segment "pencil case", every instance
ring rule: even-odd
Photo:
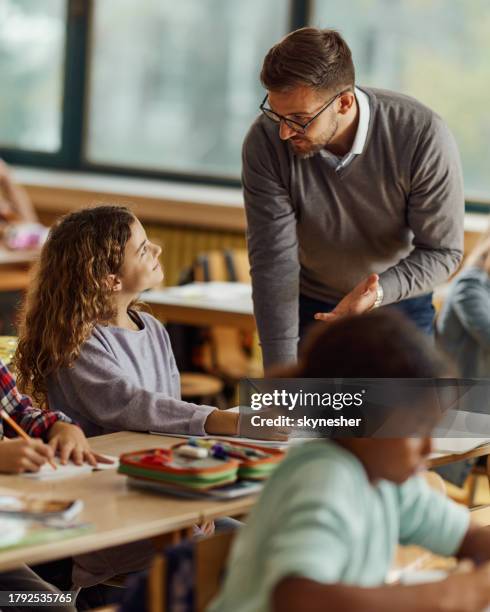
[[[237,478],[243,480],[264,480],[268,478],[285,456],[284,452],[278,449],[270,448],[265,448],[262,446],[246,443],[224,440],[216,437],[215,442],[224,444],[227,447],[235,448],[239,451],[242,450],[246,452],[251,451],[263,455],[258,457],[251,457],[247,459],[237,459],[239,463]]]
[[[148,449],[121,454],[118,472],[129,476],[154,481],[164,482],[176,486],[196,490],[204,490],[236,482],[239,466],[238,461],[231,459],[225,461],[211,457],[203,459],[196,459],[180,456],[174,453],[165,455],[165,449]]]
[[[179,443],[170,449],[150,449],[122,454],[120,458],[119,472],[135,478],[164,483],[174,486],[194,490],[206,490],[223,486],[241,480],[263,480],[267,479],[283,458],[285,453],[277,449],[267,449],[250,444],[228,441],[217,438],[207,442],[209,446],[221,446],[224,450],[222,457],[209,456],[202,458],[195,458],[180,455],[178,450],[188,446],[188,442]],[[232,452],[237,458],[228,456]]]

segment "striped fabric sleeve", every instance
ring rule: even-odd
[[[8,413],[14,421],[18,423],[30,437],[45,438],[49,429],[55,422],[60,421],[72,423],[71,419],[60,411],[54,411],[44,410],[34,407],[29,397],[20,393],[16,385],[13,377],[4,363],[0,359],[0,407]],[[0,438],[5,437],[15,437],[17,434],[9,425],[0,419]]]

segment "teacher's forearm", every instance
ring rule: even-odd
[[[458,249],[440,249],[442,250],[416,248],[405,258],[398,263],[379,275],[379,281],[383,289],[383,306],[433,291],[435,287],[444,283],[457,268],[462,259],[463,253]]]

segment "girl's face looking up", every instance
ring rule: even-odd
[[[114,291],[120,291],[126,294],[138,294],[157,285],[162,281],[164,276],[162,268],[158,259],[162,251],[161,247],[149,241],[145,231],[139,220],[135,219],[131,226],[131,236],[126,245],[124,255],[124,260],[120,270],[116,278],[116,282],[114,286]]]

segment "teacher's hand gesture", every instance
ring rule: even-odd
[[[329,313],[315,313],[315,319],[327,322],[332,322],[343,316],[356,315],[369,311],[374,305],[377,297],[377,291],[379,278],[377,274],[372,274],[364,279],[357,285],[341,300],[333,311]]]

